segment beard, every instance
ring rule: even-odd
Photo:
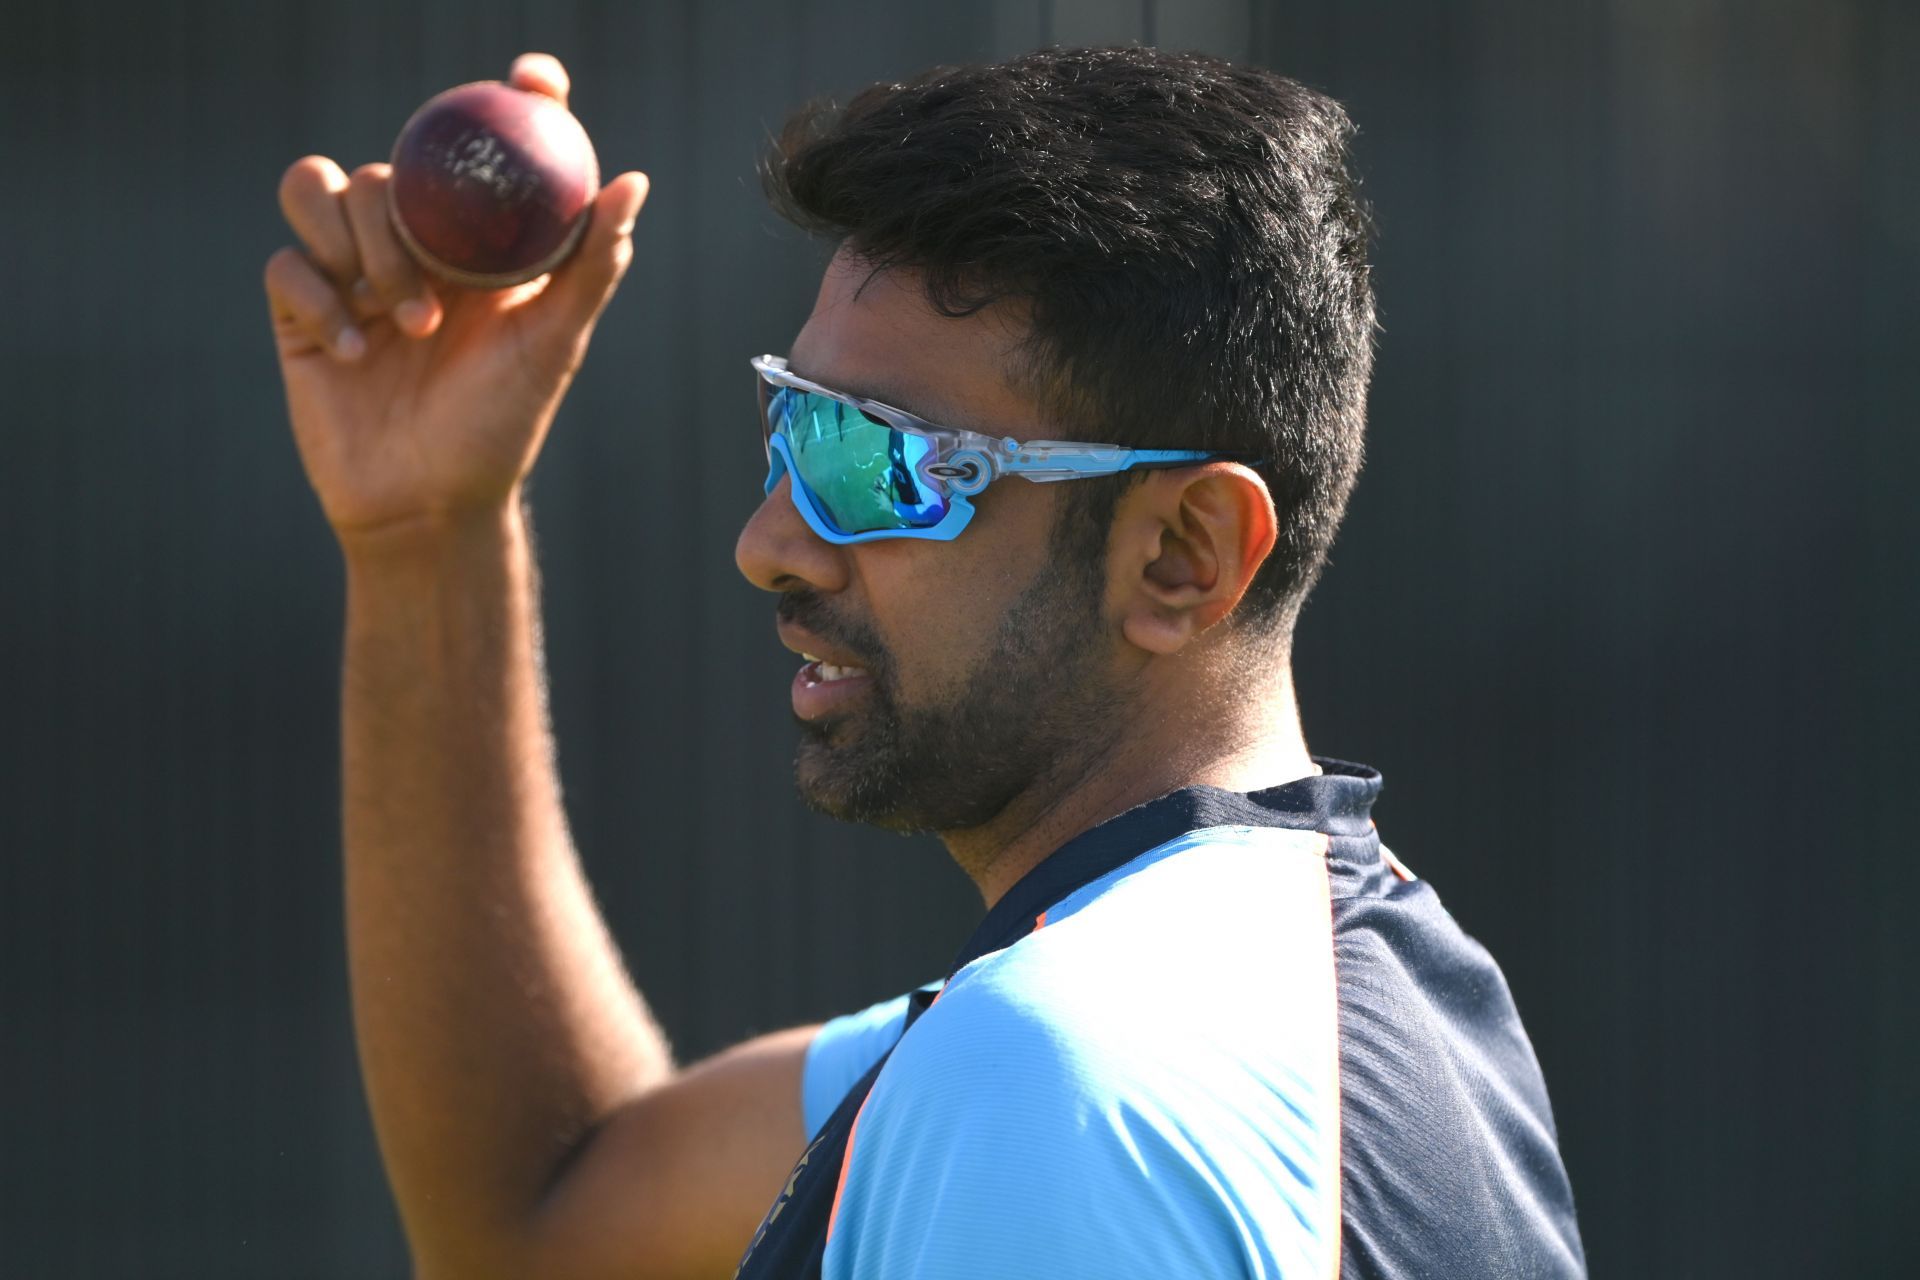
[[[1105,666],[1106,632],[1101,614],[1103,576],[1058,555],[1003,615],[987,650],[966,674],[944,683],[924,705],[904,706],[898,695],[897,667],[871,628],[837,615],[812,591],[792,591],[780,601],[779,615],[859,655],[873,682],[854,710],[816,721],[802,721],[795,771],[799,795],[809,808],[835,818],[907,833],[957,831],[978,827],[999,816],[1016,797],[1047,780],[1070,775],[1110,745],[1126,699]]]

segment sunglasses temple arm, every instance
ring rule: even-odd
[[[1190,464],[1220,456],[1206,451],[1134,449],[1119,446],[1050,441],[1036,441],[1019,445],[1010,451],[1000,447],[993,452],[999,474],[1017,475],[1037,484],[1124,472],[1136,467]]]

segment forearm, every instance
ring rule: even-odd
[[[398,531],[349,550],[343,717],[347,923],[355,1021],[365,1081],[387,1167],[414,1247],[447,1259],[470,1250],[493,1261],[532,1211],[568,1150],[617,1103],[669,1074],[668,1050],[629,981],[592,901],[567,833],[547,720],[539,649],[536,571],[523,519],[517,509],[454,529]]]

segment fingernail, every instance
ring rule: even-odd
[[[393,317],[397,325],[412,333],[423,333],[431,319],[431,312],[425,302],[417,299],[408,299],[397,304],[393,311]]]
[[[356,327],[350,325],[342,328],[337,335],[334,344],[336,355],[343,360],[356,361],[364,355],[366,350],[366,342],[364,336]]]

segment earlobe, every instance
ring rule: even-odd
[[[1231,463],[1215,463],[1155,474],[1133,492],[1118,517],[1126,524],[1115,544],[1124,550],[1113,567],[1124,574],[1122,630],[1129,643],[1152,654],[1171,655],[1230,615],[1273,548],[1278,532],[1271,496],[1261,478],[1246,467]]]
[[[1122,633],[1129,644],[1150,654],[1170,655],[1182,648],[1195,633],[1189,618],[1179,610],[1159,608],[1144,603],[1138,607],[1129,610],[1122,621]]]

